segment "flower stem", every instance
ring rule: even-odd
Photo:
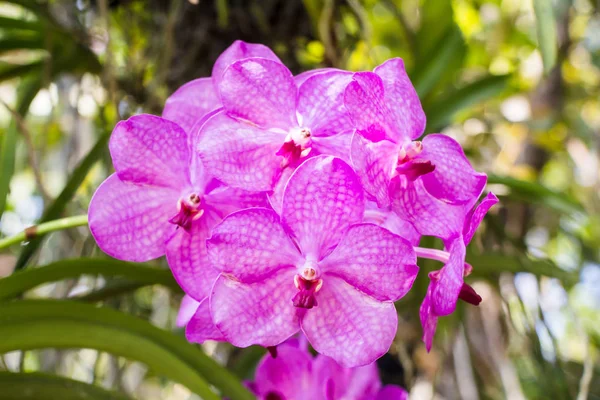
[[[51,232],[87,225],[88,223],[88,219],[87,215],[80,215],[78,216],[68,217],[47,222],[27,228],[22,232],[15,235],[0,239],[0,249],[2,249],[18,243],[31,240],[37,237],[39,237]]]
[[[448,252],[440,250],[418,247],[414,247],[414,250],[417,256],[417,257],[431,259],[439,261],[443,263],[447,263],[449,259],[450,254]]]

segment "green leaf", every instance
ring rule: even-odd
[[[4,30],[10,29],[13,30],[22,30],[41,31],[43,28],[43,26],[40,22],[21,19],[16,19],[4,16],[0,16],[0,28]]]
[[[44,38],[40,34],[36,33],[35,35],[3,35],[0,39],[0,54],[2,54],[11,51],[32,50],[45,48]]]
[[[535,15],[537,22],[536,27],[537,31],[538,43],[542,56],[545,72],[548,73],[555,65],[557,58],[557,36],[555,20],[553,10],[553,5],[551,0],[534,0],[533,2]]]
[[[546,260],[530,258],[524,255],[507,255],[500,253],[494,253],[476,254],[468,251],[467,262],[473,266],[472,277],[491,278],[495,278],[499,273],[506,272],[510,272],[514,273],[525,272],[531,273],[537,276],[544,276],[558,279],[567,286],[571,286],[577,283],[579,279],[577,272],[572,272],[564,270],[560,268],[550,260]]]
[[[4,63],[0,65],[0,82],[19,77],[23,77],[27,75],[32,76],[41,76],[43,72],[44,62],[43,60],[39,60],[28,64],[19,65]]]
[[[501,76],[489,76],[469,84],[461,88],[444,95],[442,99],[436,101],[432,104],[425,107],[425,112],[427,116],[427,127],[426,132],[436,132],[450,123],[453,116],[457,113],[475,104],[477,104],[492,98],[502,92],[507,86],[510,75],[503,75]]]
[[[511,196],[519,200],[534,204],[541,204],[567,214],[572,213],[580,213],[585,211],[581,203],[572,197],[565,193],[556,192],[538,183],[520,180],[510,177],[494,175],[488,175],[488,184],[501,184],[507,186],[511,191]]]
[[[16,151],[17,135],[18,134],[16,123],[12,121],[4,135],[0,149],[0,185],[0,220],[5,209],[11,179],[14,172]],[[22,117],[26,114],[32,101],[42,86],[41,75],[30,77],[22,82],[18,89],[17,111]]]
[[[138,263],[131,263],[108,258],[104,259],[98,258],[79,258],[63,260],[44,266],[16,272],[11,275],[0,280],[0,300],[9,300],[31,289],[43,284],[74,278],[84,275],[100,275],[113,278],[125,278],[141,286],[159,284],[176,291],[181,290],[168,269],[161,269]]]
[[[94,146],[74,170],[65,187],[60,194],[46,210],[43,215],[40,222],[45,222],[59,218],[67,204],[72,198],[87,175],[92,166],[99,160],[106,148],[111,132],[106,130],[98,140]],[[33,240],[24,247],[17,261],[15,269],[18,270],[23,268],[28,262],[42,242],[43,238],[38,238]]]
[[[62,377],[40,373],[15,373],[0,371],[0,391],[2,400],[36,400],[52,398],[64,400],[126,400],[131,399],[125,395],[111,391],[106,390],[97,386]]]
[[[418,94],[422,98],[428,95],[433,88],[440,82],[442,77],[446,75],[449,71],[449,65],[456,65],[456,61],[457,57],[462,58],[463,51],[465,46],[460,30],[455,26],[452,26],[440,40],[437,45],[436,53],[429,56],[422,62],[416,62],[416,69],[411,75],[411,79]]]
[[[160,329],[141,319],[107,308],[98,307],[88,304],[69,301],[41,300],[25,300],[0,304],[0,353],[18,350],[28,350],[50,348],[91,348],[145,363],[154,373],[179,382],[206,400],[216,400],[220,398],[209,388],[208,383],[220,390],[223,396],[233,400],[250,400],[255,398],[232,374],[201,351],[198,347],[187,343],[185,339]]]

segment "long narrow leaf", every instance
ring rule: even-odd
[[[557,34],[555,20],[553,12],[553,5],[551,0],[534,0],[533,2],[535,15],[537,22],[536,26],[537,32],[538,42],[542,56],[545,71],[548,72],[554,67],[557,57]]]
[[[131,281],[139,284],[148,285],[159,284],[176,291],[180,290],[170,271],[136,263],[130,263],[113,259],[87,258],[78,258],[59,261],[45,266],[17,272],[0,280],[0,300],[9,300],[31,289],[43,284],[79,277],[83,275],[101,275],[105,277],[115,277],[126,278]]]
[[[46,210],[40,222],[46,222],[60,217],[65,207],[72,198],[83,181],[91,168],[100,158],[103,153],[106,149],[106,146],[110,137],[110,133],[108,130],[100,137],[94,146],[74,170],[65,187],[60,194],[50,206]],[[40,245],[43,239],[39,238],[33,240],[27,245],[23,249],[17,261],[16,269],[22,269],[28,262]]]
[[[426,106],[425,110],[427,117],[427,127],[426,132],[436,132],[448,124],[455,114],[473,105],[484,101],[495,96],[503,91],[507,86],[510,75],[505,75],[501,76],[489,76],[465,86],[446,95],[441,99],[430,105]]]
[[[206,400],[215,400],[219,398],[209,387],[207,382],[221,391],[223,396],[233,400],[250,400],[255,397],[228,371],[202,352],[198,347],[187,343],[185,339],[153,326],[147,322],[135,317],[107,308],[99,308],[89,304],[66,301],[43,300],[39,301],[26,300],[0,304],[0,353],[18,350],[27,350],[49,348],[92,348],[145,363],[154,373],[170,378],[183,384]]]
[[[52,398],[63,400],[128,400],[130,398],[123,394],[106,390],[100,387],[66,378],[42,373],[15,373],[0,371],[0,398],[4,400],[36,400]]]
[[[5,209],[11,179],[14,172],[16,151],[17,135],[17,127],[15,121],[13,121],[3,136],[2,146],[0,148],[0,184],[0,220]],[[41,88],[42,80],[42,76],[33,76],[22,82],[19,88],[17,107],[17,111],[22,117],[26,114],[33,99]]]
[[[43,29],[43,25],[37,21],[31,21],[22,19],[18,19],[2,16],[0,16],[0,28],[4,30],[9,30],[7,29],[26,31],[24,30],[36,31],[40,31]]]

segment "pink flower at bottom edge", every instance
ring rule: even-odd
[[[301,329],[317,351],[331,357],[344,366],[367,365],[388,351],[397,330],[397,315],[393,303],[409,291],[418,271],[412,246],[404,239],[376,225],[360,223],[364,212],[363,191],[357,176],[348,164],[335,157],[319,156],[308,160],[297,169],[288,182],[283,198],[282,217],[265,208],[246,209],[232,214],[214,228],[212,236],[207,243],[210,260],[222,273],[213,288],[210,307],[213,320],[228,341],[240,347],[258,344],[267,347],[279,344]]]
[[[372,363],[361,367],[351,368],[344,368],[327,356],[319,355],[313,358],[306,349],[285,343],[277,347],[277,358],[268,354],[264,356],[257,367],[254,381],[250,385],[257,397],[262,400],[403,400],[407,398],[406,390],[394,385],[387,385],[382,387],[376,364]]]

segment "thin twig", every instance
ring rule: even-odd
[[[31,135],[21,115],[1,99],[0,102],[4,107],[12,116],[15,121],[18,130],[24,138],[27,149],[27,153],[31,167],[33,171],[35,182],[45,202],[50,202],[51,197],[44,186],[42,177],[39,168]]]
[[[30,227],[15,235],[0,239],[0,249],[6,248],[6,247],[42,236],[48,233],[60,230],[87,225],[88,221],[87,215],[79,215],[50,221],[34,226]]]
[[[414,33],[408,23],[402,12],[396,5],[393,1],[389,0],[384,0],[383,3],[394,15],[400,24],[407,40],[408,45],[411,53],[415,60],[419,55],[416,37]]]

